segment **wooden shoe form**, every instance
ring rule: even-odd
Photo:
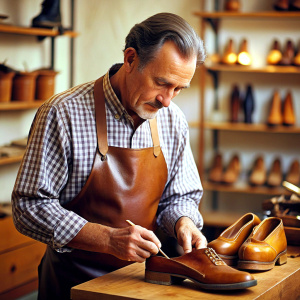
[[[240,161],[238,155],[234,155],[231,159],[227,168],[224,173],[222,177],[222,182],[226,184],[231,184],[235,183],[238,179],[240,172]]]
[[[282,124],[282,116],[281,103],[281,99],[278,91],[276,90],[274,93],[271,103],[271,105],[269,115],[267,120],[267,124],[271,126],[277,126]]]
[[[272,48],[268,54],[267,59],[267,64],[272,65],[278,65],[280,62],[282,58],[282,54],[280,50],[280,46],[278,40],[275,40],[273,44]]]
[[[208,177],[209,180],[216,183],[220,183],[222,180],[223,169],[222,162],[222,155],[220,154],[216,154],[214,158],[213,164],[211,169],[210,169]]]
[[[279,158],[276,158],[273,163],[267,179],[267,184],[271,187],[276,187],[281,185],[283,178],[281,168],[281,162]]]
[[[230,39],[227,46],[226,47],[224,53],[222,57],[222,63],[230,65],[235,64],[236,64],[237,60],[237,56],[234,50],[234,46],[233,41],[234,40]]]
[[[264,161],[262,157],[260,156],[255,160],[254,165],[249,178],[249,182],[251,185],[258,186],[264,185],[267,179],[267,174]]]
[[[287,126],[291,126],[295,125],[296,121],[296,118],[294,112],[292,98],[291,92],[288,92],[285,98],[283,105],[283,114],[282,112],[283,120],[283,125]]]
[[[295,160],[291,163],[291,164],[288,172],[286,176],[286,181],[287,181],[297,186],[300,182],[300,166],[299,161]]]
[[[252,61],[252,58],[248,51],[248,43],[246,39],[244,39],[241,44],[240,50],[237,57],[237,63],[243,65],[247,65],[247,66],[251,65]]]

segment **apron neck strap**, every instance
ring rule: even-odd
[[[101,157],[105,158],[108,151],[107,132],[106,115],[105,102],[105,98],[103,88],[103,80],[104,76],[97,79],[94,85],[94,97],[95,109],[96,125],[97,135],[98,149],[101,155]],[[158,132],[156,118],[149,120],[149,123],[151,131],[151,135],[153,143],[153,153],[156,158],[159,155],[161,151]]]

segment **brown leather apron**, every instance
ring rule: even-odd
[[[78,195],[64,207],[75,212],[89,221],[117,228],[128,226],[127,219],[148,229],[155,230],[157,208],[167,180],[167,166],[159,142],[156,119],[149,121],[153,143],[153,147],[149,148],[135,149],[114,147],[108,146],[105,103],[103,88],[103,77],[95,82],[94,91],[98,146],[95,156],[92,170],[86,183]],[[56,276],[54,285],[58,285],[62,279],[65,292],[71,288],[65,285],[71,286],[98,276],[99,272],[92,272],[98,269],[108,272],[129,264],[129,262],[123,261],[111,255],[80,250],[75,250],[69,253],[56,253],[49,246],[40,267],[40,281],[39,298],[45,297],[45,285],[51,286],[49,276]],[[80,273],[87,273],[81,277]],[[70,278],[78,276],[76,280]],[[47,289],[47,296],[51,290]],[[63,293],[61,290],[56,296]],[[71,283],[65,283],[70,279]],[[64,275],[59,279],[60,274]]]

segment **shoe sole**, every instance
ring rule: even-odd
[[[253,280],[245,282],[234,283],[226,284],[208,284],[200,282],[194,279],[187,276],[183,275],[168,273],[157,272],[146,270],[145,273],[145,281],[149,283],[151,283],[163,285],[169,285],[181,283],[183,280],[188,279],[192,281],[197,284],[200,288],[208,290],[235,290],[248,288],[257,285],[257,280]]]
[[[261,271],[268,270],[272,269],[275,265],[275,264],[280,265],[287,263],[287,252],[285,251],[281,253],[271,262],[249,261],[243,260],[239,260],[238,263],[237,268],[243,270],[256,270]]]
[[[229,266],[237,266],[238,262],[238,256],[229,256],[218,254],[219,257]]]

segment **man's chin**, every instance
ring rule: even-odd
[[[154,119],[156,116],[158,111],[154,112],[137,112],[138,116],[143,119],[146,120],[150,119]]]

